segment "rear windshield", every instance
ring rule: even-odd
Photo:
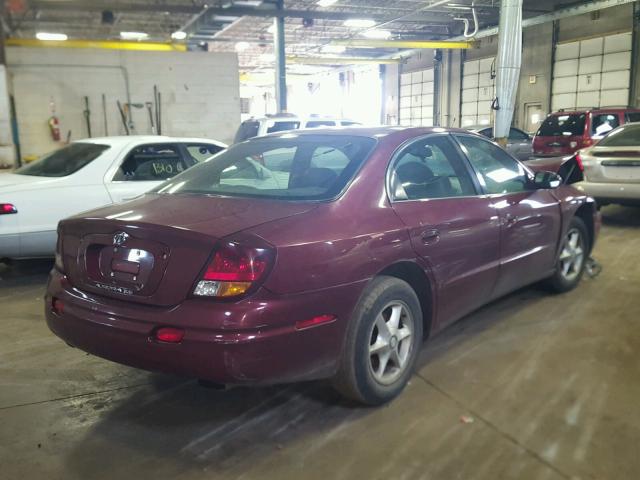
[[[72,174],[79,170],[97,158],[105,151],[111,147],[107,145],[77,142],[66,146],[44,156],[32,163],[17,169],[14,173],[22,175],[49,177],[64,177]]]
[[[259,127],[259,121],[244,121],[240,126],[237,131],[234,139],[234,143],[238,143],[258,135]]]
[[[586,114],[580,114],[552,115],[546,118],[537,132],[536,136],[580,136],[584,134]]]
[[[367,137],[332,135],[303,135],[286,134],[279,137],[263,137],[235,145],[166,182],[152,191],[163,194],[196,193],[229,196],[280,199],[311,200],[325,200],[337,196],[349,182],[375,145],[375,140]]]
[[[597,146],[622,147],[640,147],[640,124],[630,124],[624,125],[612,131],[597,143]]]

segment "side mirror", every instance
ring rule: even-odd
[[[534,186],[539,189],[546,189],[557,188],[562,184],[563,180],[561,176],[556,173],[548,171],[539,171],[535,173],[533,181]]]

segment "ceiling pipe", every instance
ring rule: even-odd
[[[474,25],[474,29],[472,33],[469,33],[469,25],[470,23],[468,19],[463,17],[457,17],[453,19],[460,20],[464,23],[464,27],[463,38],[472,38],[478,33],[479,27],[476,10],[472,2],[471,8],[473,21]]]
[[[494,123],[494,137],[499,144],[506,146],[508,136],[514,113],[521,65],[522,35],[522,0],[502,0],[500,12],[498,48],[496,63],[496,96],[491,106],[495,110]]]

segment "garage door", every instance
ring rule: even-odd
[[[489,57],[484,59],[465,61],[463,69],[462,96],[461,125],[464,127],[475,125],[487,125],[491,123],[492,116],[491,103],[495,95],[495,82],[491,75],[492,65],[494,61],[494,57]]]
[[[581,109],[597,107],[627,106],[629,102],[629,92],[632,38],[631,32],[618,34],[559,44],[556,49],[552,90],[552,108],[555,112],[560,109]]]
[[[419,71],[401,74],[400,81],[400,123],[403,125],[420,126],[433,126],[434,113],[434,73],[433,69],[429,69]]]

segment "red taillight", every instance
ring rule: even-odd
[[[8,203],[0,203],[0,215],[5,214],[14,214],[18,213],[18,211],[16,207],[12,204]]]
[[[583,162],[581,156],[579,152],[577,152],[574,157],[580,171],[584,172],[584,167]]]
[[[203,279],[206,280],[240,282],[252,282],[258,279],[266,270],[268,259],[260,249],[245,248],[234,244],[227,244],[217,251],[213,259],[204,274]]]
[[[274,257],[274,251],[270,248],[247,247],[234,242],[228,242],[220,245],[214,256],[194,290],[194,294],[198,296],[223,297],[232,297],[241,295],[247,292],[255,282],[263,278],[272,262]]]
[[[160,327],[155,332],[155,339],[161,342],[170,343],[180,343],[184,336],[184,330],[178,328],[168,327]]]
[[[301,330],[313,327],[332,322],[336,320],[336,316],[329,314],[320,315],[306,320],[296,322],[295,327],[296,330]]]

